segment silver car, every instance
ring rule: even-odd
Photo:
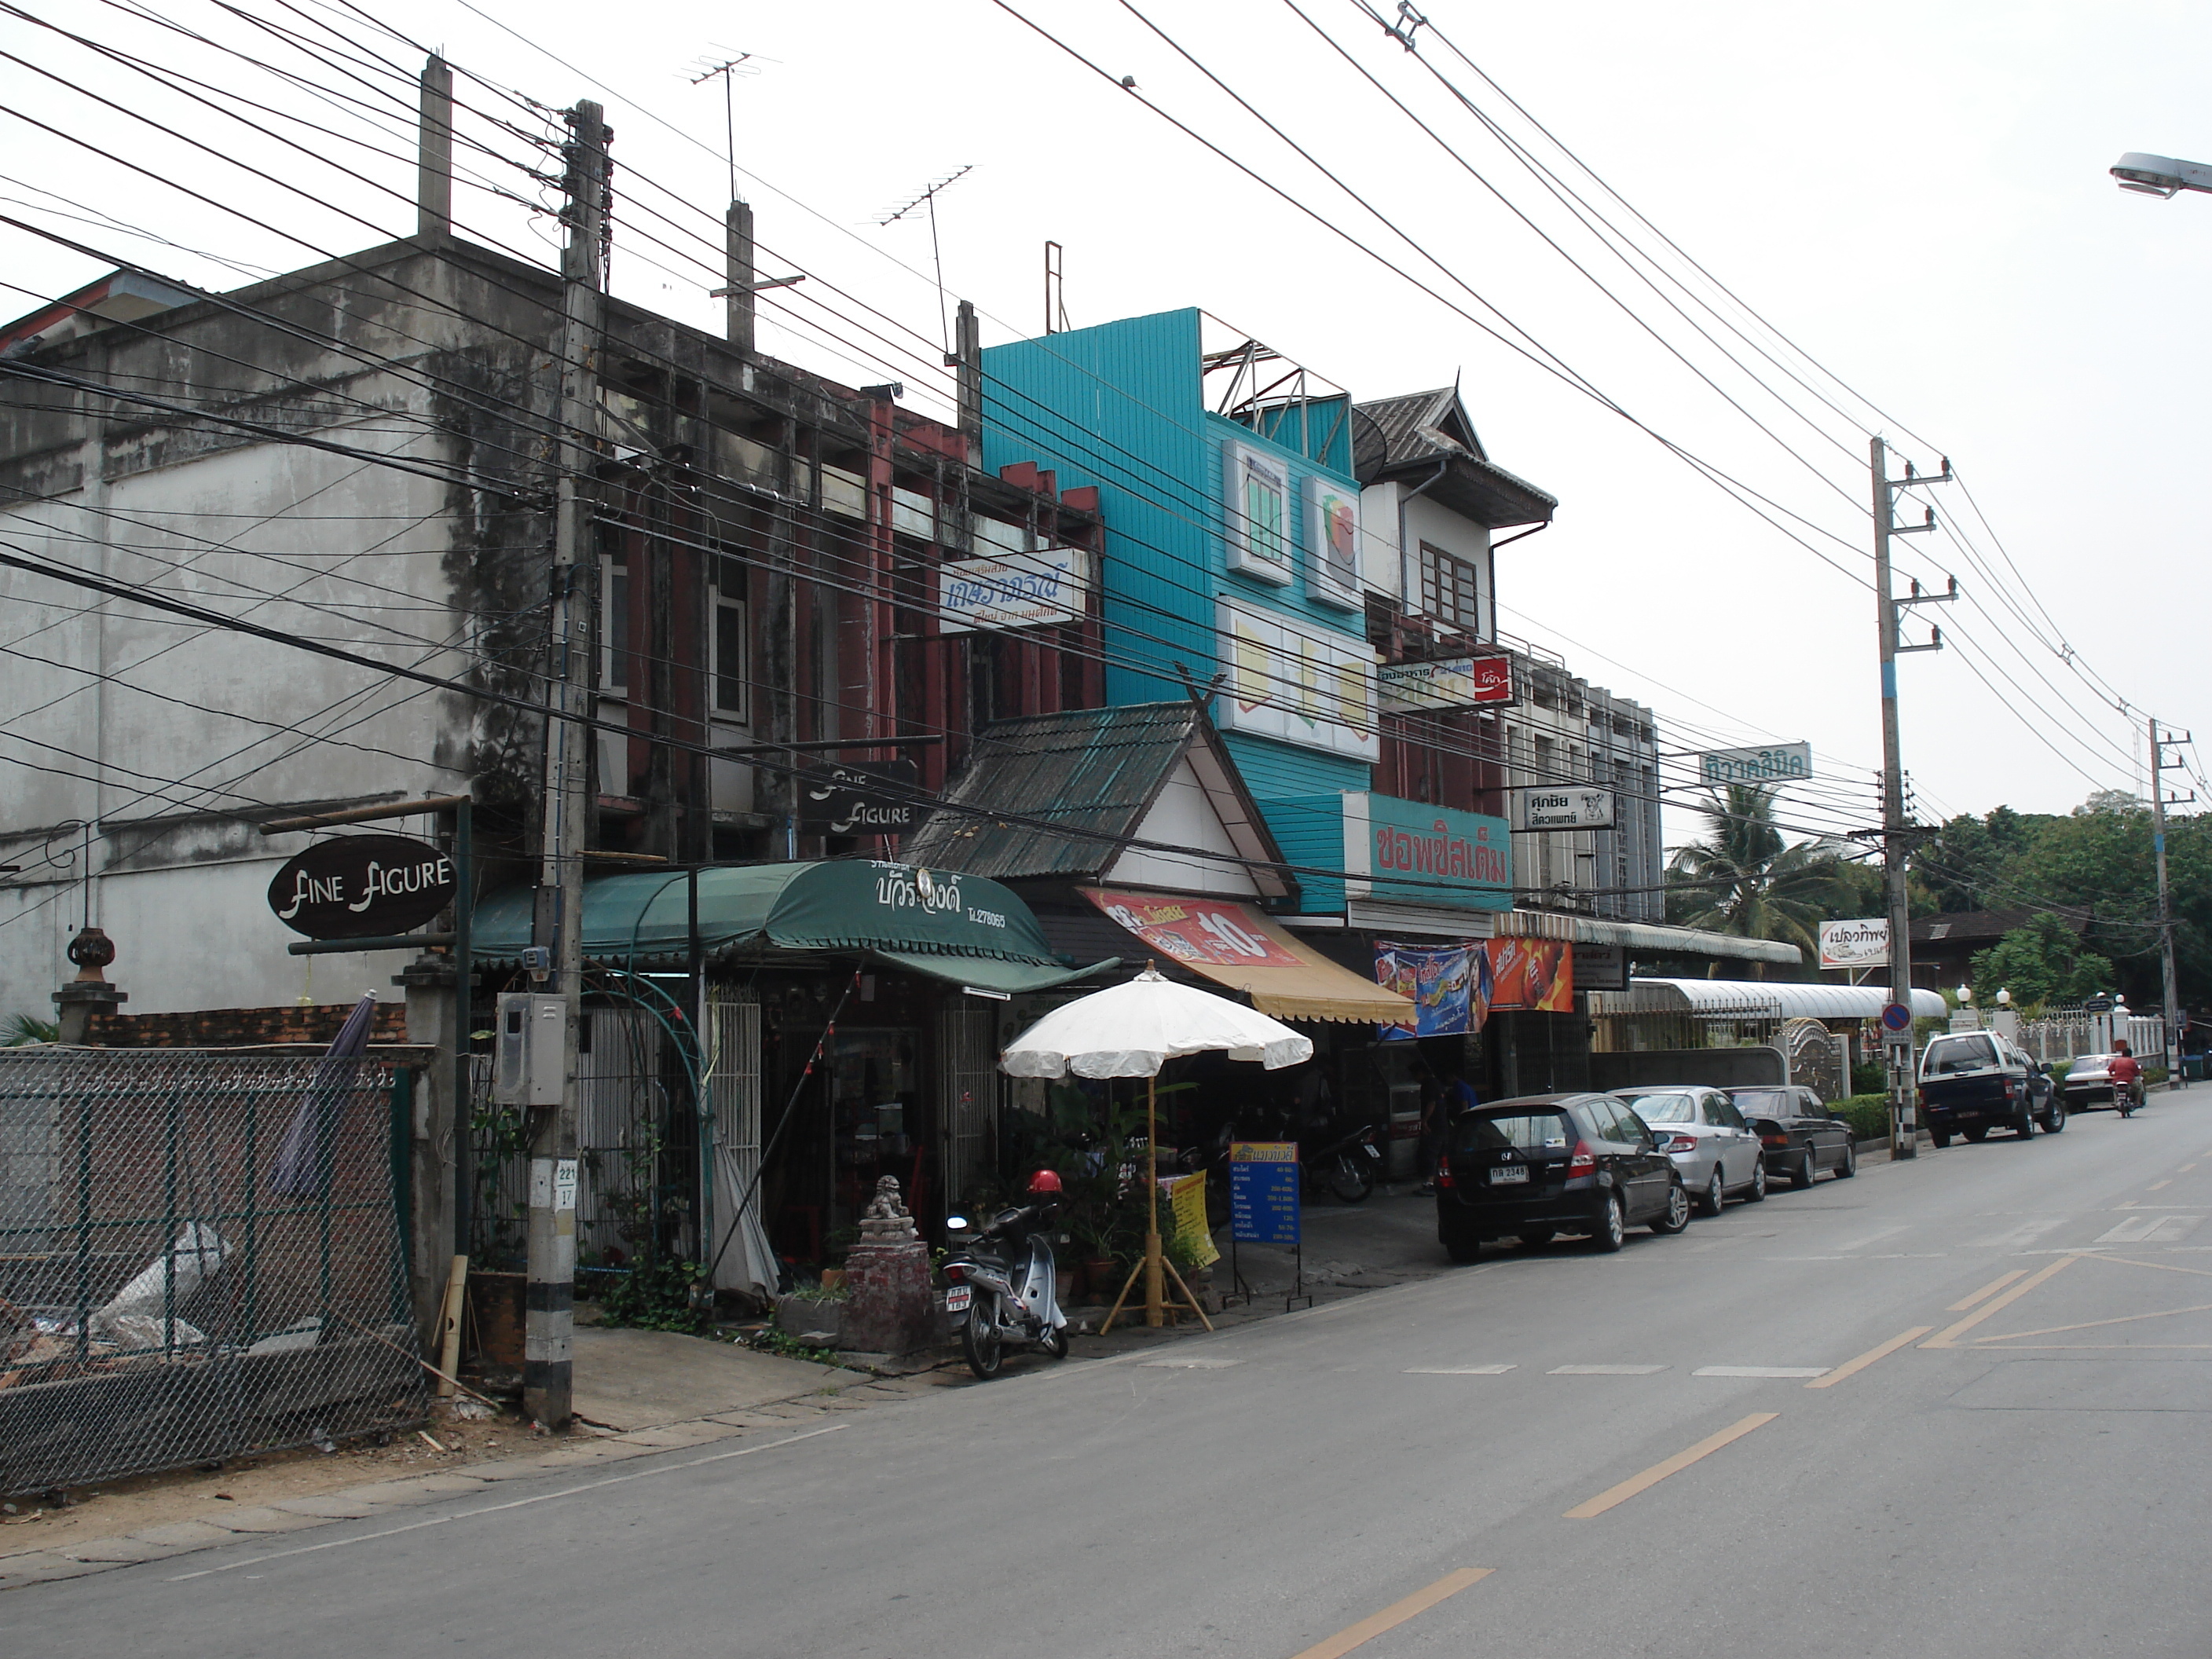
[[[2094,1101],[2116,1105],[2114,1085],[2107,1069],[2114,1054],[2095,1054],[2079,1056],[2069,1063],[2063,1085],[2063,1098],[2068,1111],[2087,1110]]]
[[[1621,1094],[1668,1152],[1702,1214],[1719,1215],[1727,1196],[1738,1196],[1747,1202],[1759,1202],[1765,1197],[1767,1178],[1760,1141],[1725,1091],[1700,1085],[1684,1085],[1670,1089]]]

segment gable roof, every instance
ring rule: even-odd
[[[1211,720],[1197,704],[1187,701],[1067,711],[996,721],[980,729],[969,762],[945,791],[949,805],[1006,813],[1002,820],[955,811],[934,813],[908,838],[902,855],[910,862],[1003,880],[1043,878],[1085,881],[1105,878],[1123,861],[1172,781],[1195,783],[1232,859],[1257,861],[1237,866],[1259,896],[1270,898],[1294,896],[1297,884],[1285,868],[1283,856]],[[1207,849],[1183,841],[1182,860],[1195,874],[1208,860]]]
[[[1558,507],[1557,498],[1489,461],[1455,386],[1364,402],[1356,406],[1355,471],[1362,487],[1399,478],[1433,479],[1425,493],[1446,507],[1491,529],[1549,522]]]

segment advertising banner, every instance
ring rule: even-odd
[[[1092,899],[1109,918],[1169,957],[1186,963],[1228,966],[1268,965],[1295,968],[1305,965],[1265,933],[1245,925],[1245,911],[1235,902],[1203,899],[1142,900],[1131,896]]]
[[[1625,991],[1628,988],[1629,968],[1627,950],[1623,946],[1577,945],[1573,948],[1572,983],[1574,991]]]
[[[1510,657],[1500,655],[1461,657],[1434,661],[1384,665],[1378,672],[1381,708],[1387,714],[1510,704],[1515,701]]]
[[[1221,729],[1257,735],[1371,763],[1379,758],[1375,652],[1363,635],[1299,617],[1223,599],[1217,601],[1217,627],[1228,657],[1229,680],[1215,703]]]
[[[1492,990],[1488,1012],[1571,1012],[1573,1006],[1572,946],[1566,941],[1519,938],[1485,940],[1490,960]]]
[[[1438,946],[1377,940],[1375,950],[1376,982],[1414,1000],[1414,1022],[1410,1025],[1384,1025],[1378,1029],[1385,1040],[1454,1035],[1480,1030],[1481,1012],[1489,1004],[1489,960],[1480,942]]]
[[[1825,970],[1844,970],[1887,966],[1889,953],[1889,923],[1886,918],[1822,921],[1818,927],[1819,967]]]
[[[1310,475],[1306,482],[1306,523],[1308,533],[1310,590],[1315,599],[1344,610],[1363,610],[1364,600],[1358,565],[1359,525],[1359,494],[1357,486],[1340,486],[1318,475]]]
[[[1194,1267],[1205,1268],[1220,1259],[1212,1242],[1206,1209],[1206,1174],[1201,1170],[1164,1182],[1172,1218],[1172,1230]]]

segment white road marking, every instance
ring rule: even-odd
[[[1714,1365],[1698,1368],[1692,1373],[1697,1376],[1758,1379],[1811,1379],[1826,1375],[1831,1367],[1739,1366]]]
[[[1668,1370],[1668,1366],[1662,1364],[1566,1364],[1553,1368],[1547,1374],[1555,1376],[1641,1376],[1656,1374]]]
[[[2033,1244],[2043,1237],[2065,1225],[2072,1218],[2067,1215],[2056,1218],[2024,1223],[2003,1232],[1971,1242],[1970,1248],[1984,1248],[2020,1250]]]
[[[1840,1254],[1849,1254],[1862,1250],[1870,1244],[1910,1230],[1909,1224],[1899,1224],[1882,1229],[1853,1240],[1839,1243],[1832,1247]]]
[[[2203,1221],[2202,1215],[2169,1214],[2130,1216],[2114,1225],[2095,1241],[2100,1244],[2169,1243],[2180,1242]]]
[[[1517,1369],[1515,1364],[1498,1364],[1461,1367],[1407,1368],[1402,1374],[1428,1376],[1501,1376]]]
[[[1188,1369],[1225,1369],[1243,1363],[1240,1359],[1210,1356],[1192,1356],[1163,1358],[1140,1362],[1146,1367]]]

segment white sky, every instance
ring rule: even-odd
[[[1732,410],[1370,87],[1281,0],[1146,1],[1145,12],[1484,297],[1646,424],[1819,528],[1797,531],[1855,575],[1870,574],[1864,419],[1929,471],[1948,452],[2019,570],[2017,580],[1954,486],[1927,495],[1966,526],[1987,571],[1940,534],[1899,544],[1900,571],[1940,587],[1948,570],[1978,603],[1929,608],[1955,647],[1902,660],[1906,758],[1923,811],[2066,809],[2096,787],[2136,787],[2142,738],[2014,614],[2007,597],[2131,702],[2185,728],[2203,714],[2195,635],[2209,629],[2195,455],[2207,449],[2208,329],[2196,321],[2212,245],[2212,200],[2128,196],[2105,173],[2125,149],[2212,159],[2203,86],[2212,10],[2179,4],[1504,8],[1433,0],[1434,22],[1660,229],[1893,420],[1883,420],[1790,359],[1854,418],[1841,419],[1731,341],[1789,399],[1763,392],[1631,276],[1351,0],[1297,3],[1688,358],[1789,441],[1802,462]],[[922,408],[944,393],[927,223],[871,224],[932,179],[973,163],[939,206],[946,286],[982,307],[987,344],[1041,327],[1041,244],[1063,242],[1075,325],[1195,303],[1247,329],[1364,398],[1462,381],[1491,458],[1560,497],[1557,526],[1499,554],[1504,626],[1561,650],[1577,672],[1655,704],[1667,748],[1807,738],[1824,781],[1789,800],[1792,822],[1839,828],[1871,823],[1879,736],[1871,592],[1740,507],[1647,437],[1254,185],[987,0],[761,6],[655,3],[613,31],[605,8],[483,0],[485,9],[605,82],[614,97],[461,6],[389,0],[374,15],[478,74],[553,106],[600,95],[617,134],[617,292],[678,318],[719,328],[708,273],[645,240],[645,233],[711,258],[726,190],[720,90],[686,84],[684,66],[719,47],[770,59],[737,86],[738,146],[769,269],[813,276],[768,301],[844,338],[768,326],[764,347],[853,383],[900,378]],[[92,211],[252,266],[282,270],[412,229],[412,167],[398,144],[259,70],[134,21],[111,3],[30,3],[58,22],[394,150],[388,159],[310,133],[313,155],[262,139],[41,28],[0,21],[0,46],[301,187],[290,194],[11,63],[0,63],[0,100],[302,240],[285,239],[9,118],[0,147],[0,210],[209,287],[242,281],[210,258],[40,210]],[[1018,0],[1018,9],[1470,312],[1482,308],[1302,162],[1115,3]],[[101,264],[0,226],[0,316],[100,275]],[[254,15],[303,33],[324,21],[412,70],[416,54],[335,0],[244,0]],[[547,222],[465,185],[456,211],[469,232],[545,258]],[[165,15],[275,61],[283,49],[201,0],[172,0]],[[1421,52],[1516,135],[1542,141],[1431,33]],[[393,113],[383,94],[322,69],[319,78]],[[463,98],[514,120],[520,112],[464,81]],[[516,171],[484,163],[507,189],[539,193]],[[1568,173],[1620,225],[1624,210]],[[397,195],[333,170],[339,158]]]

